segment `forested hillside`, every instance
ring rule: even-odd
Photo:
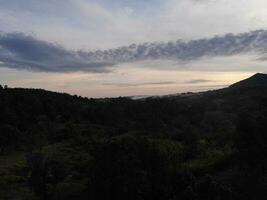
[[[118,98],[92,99],[51,92],[43,90],[0,87],[0,199],[7,200],[82,200],[86,199],[99,200],[230,200],[247,200],[264,199],[267,195],[267,83],[266,75],[261,76],[257,75],[247,81],[236,84],[231,87],[220,90],[164,97],[154,97],[135,100],[125,97]]]

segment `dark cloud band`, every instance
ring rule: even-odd
[[[89,71],[87,72],[107,72],[112,65],[125,62],[132,62],[145,60],[166,59],[185,61],[190,61],[199,59],[203,57],[228,56],[249,53],[256,53],[260,55],[261,60],[265,60],[267,51],[267,31],[263,30],[260,30],[251,32],[234,35],[230,34],[223,36],[218,36],[208,39],[193,40],[186,42],[179,40],[175,42],[161,43],[147,43],[138,45],[134,44],[127,46],[114,49],[93,51],[70,51],[58,45],[37,39],[31,36],[20,33],[0,34],[0,66],[4,66],[19,69],[26,69],[35,71],[56,72]]]
[[[9,34],[0,34],[0,61],[2,66],[19,69],[26,69],[35,71],[56,72],[84,71],[97,72],[103,72],[107,71],[106,66],[112,65],[112,63],[108,63],[104,61],[98,62],[94,60],[89,60],[88,56],[84,56],[77,52],[67,50],[60,46],[51,43],[36,39],[34,37],[25,35],[21,33],[13,33]]]

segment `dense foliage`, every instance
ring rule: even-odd
[[[86,199],[101,200],[151,200],[232,200],[264,199],[267,195],[267,154],[267,86],[255,86],[253,87],[232,87],[216,91],[157,98],[150,98],[135,100],[128,98],[90,99],[40,90],[28,89],[12,89],[0,87],[0,199],[43,200],[82,200]]]

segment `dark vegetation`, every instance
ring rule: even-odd
[[[149,98],[138,100],[131,100],[130,98],[90,99],[45,91],[45,90],[0,88],[0,199],[9,200],[17,199],[22,200],[82,200],[86,199],[99,200],[221,200],[249,200],[266,199],[267,191],[267,80],[266,76],[259,74],[246,81],[221,90],[162,98]]]

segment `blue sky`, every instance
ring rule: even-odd
[[[16,87],[37,87],[95,97],[124,95],[147,94],[162,94],[190,90],[194,91],[228,85],[233,82],[257,72],[265,72],[267,45],[267,1],[263,0],[148,0],[45,0],[0,0],[0,66],[1,70],[0,83]],[[213,79],[220,79],[215,83]],[[148,75],[155,74],[154,78]],[[184,77],[184,73],[189,75]]]

